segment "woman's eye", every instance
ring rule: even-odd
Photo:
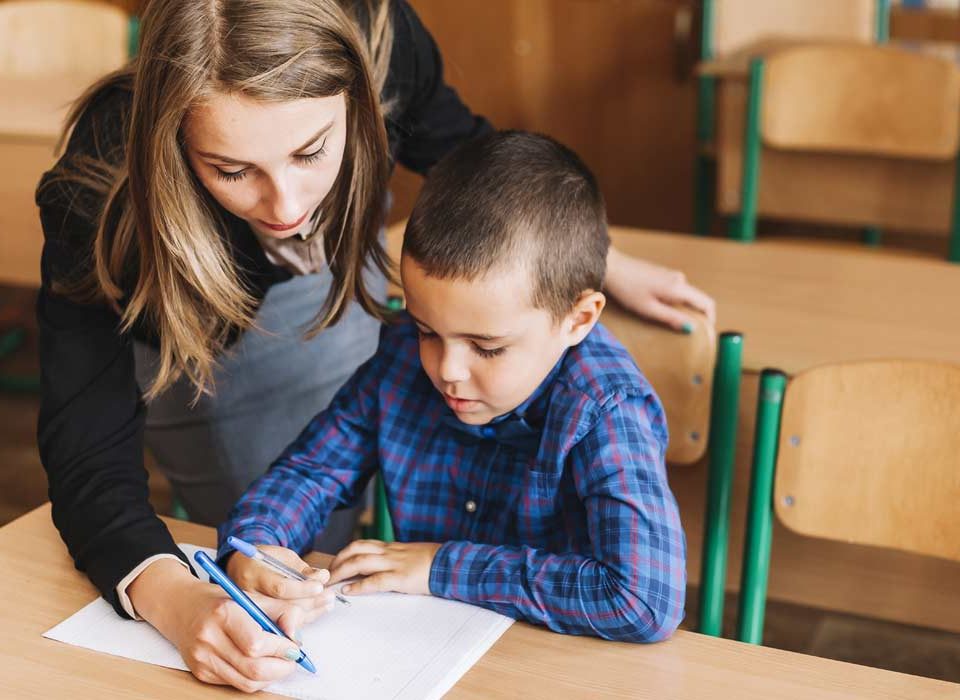
[[[298,161],[305,164],[310,164],[322,158],[326,154],[325,147],[326,139],[324,139],[319,148],[312,153],[304,154],[299,154],[295,156]]]
[[[224,181],[233,182],[241,180],[246,176],[248,169],[244,169],[239,171],[232,171],[234,172],[225,171],[215,167],[217,178]]]

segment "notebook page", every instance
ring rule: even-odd
[[[408,699],[438,698],[448,691],[512,624],[512,619],[472,605],[432,597],[388,593],[350,597],[351,606],[336,604],[333,610],[302,629],[304,649],[318,668],[315,676],[298,667],[289,677],[269,687],[268,691],[292,697],[329,700],[389,698]],[[188,670],[174,646],[146,623],[121,619],[101,597],[43,635],[48,638],[109,654],[183,670]],[[180,544],[191,561],[197,546]]]

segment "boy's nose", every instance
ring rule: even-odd
[[[456,350],[447,350],[442,354],[439,369],[440,378],[446,384],[455,384],[466,381],[470,376],[468,367]]]

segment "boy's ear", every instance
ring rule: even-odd
[[[574,346],[582,341],[598,321],[606,302],[605,296],[601,291],[585,290],[580,296],[571,310],[564,319],[563,324],[567,337],[568,346]]]

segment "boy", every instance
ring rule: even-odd
[[[562,632],[649,643],[669,637],[682,619],[685,593],[685,542],[675,501],[668,488],[664,460],[668,432],[660,402],[623,347],[597,321],[605,302],[601,289],[609,243],[604,204],[593,176],[571,151],[546,137],[519,132],[489,134],[458,148],[433,168],[407,225],[400,267],[408,310],[382,330],[379,349],[264,475],[251,485],[220,529],[220,559],[241,586],[292,598],[291,583],[222,544],[230,534],[252,542],[302,568],[309,567],[286,548],[303,552],[334,509],[353,503],[376,472],[383,479],[398,543],[358,540],[339,553],[330,566],[331,581],[363,577],[343,589],[349,594],[389,590],[458,599]]]

